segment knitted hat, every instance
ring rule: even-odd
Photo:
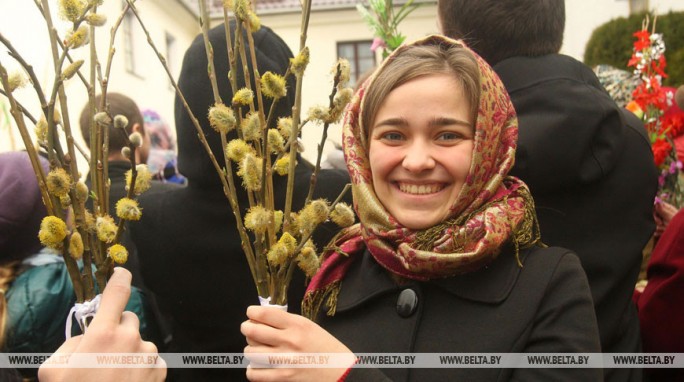
[[[198,120],[213,152],[221,164],[222,160],[222,149],[219,134],[210,127],[207,116],[209,108],[215,103],[212,88],[207,71],[208,63],[202,35],[198,35],[186,52],[178,81],[179,87],[194,115]],[[175,105],[175,120],[178,144],[178,167],[180,172],[188,178],[190,186],[220,186],[220,179],[197,135],[196,129],[183,105],[181,99],[177,95]],[[282,75],[287,71],[292,53],[284,41],[269,28],[264,26],[253,34],[258,69],[260,74],[270,71]],[[228,77],[229,67],[225,31],[225,23],[211,29],[208,34],[214,53],[214,65],[220,96],[225,105],[230,105],[233,96]],[[280,117],[290,115],[294,100],[294,79],[290,76],[287,96],[279,101],[273,121]],[[244,87],[244,76],[241,65],[236,74],[238,81],[238,89]],[[255,87],[251,62],[248,58],[253,90]],[[270,99],[264,98],[266,113],[270,108]],[[235,37],[235,25],[231,22],[231,38]],[[247,37],[243,34],[243,44],[247,46]]]
[[[41,221],[47,214],[29,157],[26,152],[8,152],[0,154],[0,261],[19,260],[35,253],[42,247],[38,237],[38,233]],[[44,171],[48,171],[48,162],[40,156],[40,158]]]

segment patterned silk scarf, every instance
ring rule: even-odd
[[[475,129],[473,153],[469,173],[448,218],[439,224],[424,231],[414,231],[401,226],[386,210],[375,194],[368,157],[367,126],[362,126],[362,106],[365,89],[372,87],[375,76],[371,77],[358,92],[347,111],[343,131],[343,143],[346,163],[352,180],[352,187],[355,209],[361,223],[344,230],[324,252],[322,266],[309,285],[303,303],[303,314],[313,319],[327,297],[328,315],[334,314],[339,288],[349,266],[367,249],[379,264],[393,274],[405,278],[422,281],[453,276],[477,270],[494,260],[505,243],[512,242],[518,255],[518,248],[530,246],[540,241],[533,201],[525,184],[518,179],[507,175],[514,162],[518,128],[516,114],[503,84],[487,63],[471,51],[478,64],[481,80],[481,92]],[[380,71],[396,56],[413,45],[457,45],[468,49],[463,43],[441,36],[433,35],[396,49],[376,72]]]

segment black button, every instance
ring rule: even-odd
[[[410,317],[416,310],[418,303],[418,299],[417,295],[415,291],[411,289],[404,289],[400,294],[398,298],[396,307],[398,315],[404,318]]]

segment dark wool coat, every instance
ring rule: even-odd
[[[322,308],[317,318],[320,325],[357,353],[564,353],[579,352],[592,353],[600,351],[596,321],[586,277],[576,256],[568,250],[557,248],[536,248],[521,251],[522,269],[517,264],[513,250],[507,249],[488,266],[478,271],[460,276],[426,282],[411,281],[399,286],[368,252],[355,262],[343,280],[338,298],[336,315],[328,317]],[[381,380],[404,381],[600,381],[602,369],[520,368],[519,369],[455,368],[371,369],[353,368],[346,381],[370,381]],[[417,294],[417,305],[412,314],[403,318],[398,312],[398,297],[404,289],[412,289]]]
[[[641,264],[642,250],[654,231],[653,203],[657,186],[657,172],[647,136],[641,122],[629,112],[618,107],[601,86],[594,73],[582,63],[564,55],[549,55],[535,58],[517,57],[503,60],[494,67],[509,92],[519,118],[519,139],[515,165],[510,174],[519,177],[529,186],[536,203],[543,243],[568,248],[577,254],[587,274],[594,301],[603,353],[640,352],[639,322],[631,297]],[[606,380],[622,381],[640,380],[640,369],[606,369]]]
[[[170,318],[173,337],[167,352],[220,353],[242,353],[247,342],[240,332],[240,325],[246,318],[246,307],[258,304],[258,297],[237,231],[235,218],[223,190],[219,177],[197,135],[197,130],[178,98],[176,104],[176,125],[179,149],[178,164],[180,172],[188,178],[188,187],[154,195],[142,195],[140,199],[144,219],[131,225],[132,237],[138,249],[145,284],[156,294],[160,309]],[[178,83],[194,115],[199,119],[212,151],[221,159],[221,139],[207,121],[207,111],[214,101],[206,69],[208,63],[201,34],[195,40],[186,53]],[[253,34],[260,73],[270,70],[284,75],[292,55],[286,44],[266,26]],[[201,368],[195,369],[175,368],[168,371],[168,381],[233,381],[246,379],[244,368],[222,369]],[[229,101],[232,97],[226,74],[228,70],[224,25],[220,25],[209,32],[209,38],[212,43],[221,98]],[[334,201],[349,180],[346,171],[326,170],[319,173],[315,197]],[[300,157],[295,176],[294,212],[303,206],[312,173],[311,166]],[[288,295],[290,312],[299,312],[305,287],[304,274],[297,269]],[[283,209],[286,192],[286,177],[276,175],[273,180],[276,209]],[[314,234],[314,241],[320,250],[340,229],[330,223]],[[288,90],[288,100],[281,100],[276,109],[276,117],[290,115],[295,93]],[[239,203],[245,213],[249,203],[237,177]],[[345,201],[351,204],[351,192],[347,192]],[[238,72],[237,78],[245,78]]]

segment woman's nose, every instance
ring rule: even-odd
[[[436,163],[433,157],[433,153],[428,144],[417,142],[407,148],[402,164],[405,169],[412,172],[420,172],[434,168]]]

